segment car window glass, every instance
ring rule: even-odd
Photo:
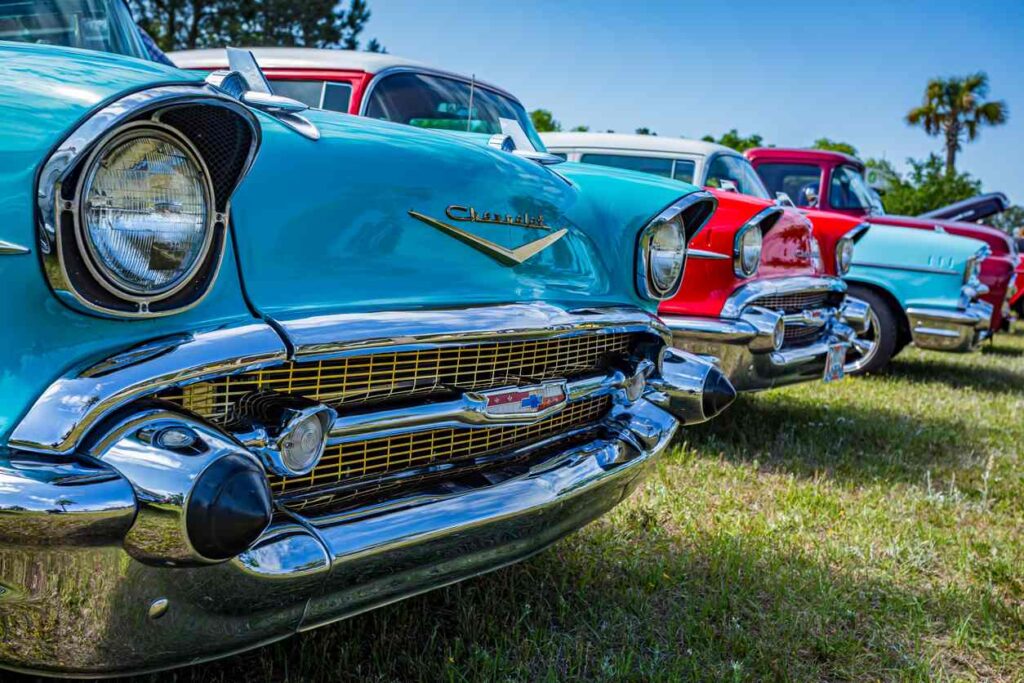
[[[482,87],[472,87],[470,83],[446,77],[410,72],[402,72],[387,76],[374,85],[368,99],[365,116],[421,127],[492,135],[502,133],[501,119],[516,120],[538,150],[544,148],[524,108],[514,100]]]
[[[137,28],[123,0],[21,0],[14,2],[0,2],[0,40],[64,46],[122,54],[143,59],[150,58],[143,45]]]
[[[314,108],[319,108],[324,84],[323,80],[273,80],[270,85],[274,94],[290,98]]]
[[[765,199],[769,198],[769,194],[749,162],[745,158],[728,154],[717,154],[708,166],[704,185],[711,187],[723,189],[733,185],[739,193]]]
[[[841,209],[873,211],[881,202],[869,187],[858,169],[848,166],[839,166],[833,170],[830,184],[828,201],[832,208]]]
[[[691,183],[693,182],[695,173],[695,162],[690,160],[686,160],[676,159],[672,177],[683,182]]]
[[[580,162],[624,169],[641,172],[667,177],[672,177],[673,160],[664,158],[608,154],[583,154]]]
[[[772,196],[782,192],[788,195],[797,207],[807,207],[812,206],[811,197],[817,198],[820,188],[821,170],[817,165],[804,164],[765,163],[759,165],[757,170],[765,185]]]
[[[348,113],[352,90],[352,86],[348,83],[326,82],[324,85],[323,97],[321,107],[326,110]]]

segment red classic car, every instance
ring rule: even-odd
[[[1010,300],[1018,255],[1014,243],[1005,233],[990,226],[933,218],[886,215],[877,195],[869,188],[863,176],[866,167],[860,160],[849,155],[829,151],[801,149],[759,148],[745,152],[770,191],[788,195],[797,206],[819,208],[861,218],[869,217],[872,224],[941,231],[984,241],[992,252],[983,262],[980,279],[988,289],[982,298],[993,305],[992,332],[1005,329],[1011,322]]]
[[[838,317],[845,300],[846,286],[836,275],[834,239],[824,250],[831,255],[823,262],[809,222],[798,212],[777,207],[770,201],[718,191],[719,209],[701,234],[691,243],[690,260],[679,295],[661,309],[674,333],[675,345],[722,358],[722,368],[738,390],[756,390],[809,379],[842,376],[843,359],[856,333]],[[252,50],[276,93],[319,107],[419,126],[474,133],[495,133],[467,116],[468,107],[458,105],[470,93],[472,106],[500,112],[498,117],[516,120],[535,148],[544,149],[531,123],[505,104],[512,96],[493,85],[393,56],[334,50],[275,48],[259,48]],[[179,67],[212,70],[229,66],[224,50],[199,50],[172,53],[170,57]],[[859,302],[846,306],[851,320],[867,321],[867,307]]]

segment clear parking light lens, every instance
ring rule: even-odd
[[[319,415],[314,414],[307,417],[293,427],[281,444],[281,458],[284,465],[292,472],[299,474],[307,472],[313,468],[321,456],[325,447],[324,430],[323,423]]]
[[[838,241],[836,249],[836,260],[837,270],[840,275],[844,275],[848,273],[852,265],[854,249],[854,244],[853,240],[847,237],[843,237]]]
[[[817,239],[812,236],[810,240],[811,262],[814,269],[819,271],[823,271],[823,260],[822,258],[820,244]]]
[[[651,286],[660,297],[676,291],[683,274],[683,267],[686,262],[686,233],[683,227],[682,218],[675,218],[653,227],[647,249],[647,265]]]
[[[736,259],[738,275],[745,277],[751,276],[757,271],[762,251],[762,233],[758,227],[751,227],[743,232],[738,241]]]
[[[136,296],[149,297],[169,292],[185,282],[199,264],[209,244],[211,229],[209,220],[210,200],[200,164],[194,156],[170,136],[154,130],[144,130],[115,138],[94,158],[83,187],[84,239],[88,249],[103,275],[115,288]]]

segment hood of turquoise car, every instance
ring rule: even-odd
[[[543,300],[566,308],[631,304],[653,309],[653,302],[640,299],[635,284],[635,253],[638,231],[664,208],[697,188],[677,183],[601,179],[597,174],[572,179],[516,155],[487,147],[470,137],[322,111],[304,113],[321,130],[317,141],[302,137],[269,117],[262,117],[263,141],[257,162],[233,199],[231,211],[243,280],[251,303],[265,316],[282,320],[363,310],[401,310]],[[501,251],[537,252],[519,261],[501,256]]]

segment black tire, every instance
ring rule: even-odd
[[[872,314],[870,329],[865,335],[865,340],[873,342],[873,348],[867,358],[852,350],[845,369],[847,374],[856,375],[870,374],[880,372],[886,367],[897,350],[899,338],[899,320],[889,301],[874,290],[863,286],[850,284],[847,295],[863,300],[871,306]]]

